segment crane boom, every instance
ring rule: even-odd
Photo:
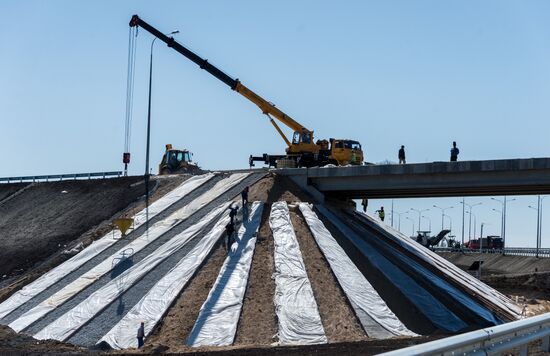
[[[278,120],[285,125],[300,135],[300,137],[307,137],[306,144],[312,144],[313,140],[313,131],[309,130],[286,114],[277,108],[270,102],[264,99],[241,83],[238,79],[234,79],[210,63],[176,41],[173,37],[169,37],[144,21],[138,15],[134,15],[129,24],[131,27],[138,26],[144,29],[165,43],[172,48],[227,85],[233,90],[237,92],[258,106],[263,113]],[[271,121],[288,146],[291,147],[290,142],[274,121]],[[298,142],[303,141],[299,138]]]

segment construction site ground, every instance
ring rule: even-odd
[[[6,326],[0,326],[0,352],[69,353],[87,354],[101,352],[119,354],[150,353],[189,353],[215,355],[266,355],[277,354],[294,355],[375,354],[444,337],[440,335],[382,340],[367,338],[333,273],[300,214],[291,204],[291,217],[329,344],[301,346],[276,346],[277,320],[273,303],[275,286],[272,276],[274,268],[274,246],[268,219],[269,209],[264,209],[247,289],[235,339],[234,346],[193,348],[186,346],[185,341],[214,282],[226,256],[225,248],[218,244],[148,338],[144,348],[139,350],[109,351],[92,350],[52,340],[40,341],[22,333],[18,334]],[[0,303],[14,292],[71,256],[65,252],[81,245],[87,245],[110,230],[112,220],[117,217],[132,215],[144,207],[142,176],[115,179],[83,181],[69,181],[29,184],[0,184],[0,258],[10,262],[1,266]],[[533,260],[526,262],[528,258],[517,257],[520,275],[505,268],[511,261],[488,263],[484,281],[524,304],[528,316],[550,311],[550,261]],[[269,174],[250,187],[249,200],[270,203],[283,200],[290,204],[300,201],[313,200],[286,178]],[[167,176],[151,180],[152,202],[162,196],[185,180],[187,176]],[[468,262],[467,258],[447,253],[446,258],[465,269]]]

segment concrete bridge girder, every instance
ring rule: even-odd
[[[343,198],[396,198],[470,196],[535,194],[550,194],[550,158],[532,158],[530,159],[518,159],[452,162],[440,162],[398,165],[365,165],[365,166],[288,169],[277,170],[278,174],[287,175],[319,200],[319,195]]]

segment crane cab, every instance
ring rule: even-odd
[[[192,154],[189,150],[184,149],[184,150],[173,149],[172,144],[166,144],[166,149],[161,161],[159,165],[159,175],[175,174],[180,173],[185,173],[196,174],[200,173],[200,168],[193,162],[191,158]]]
[[[358,141],[351,140],[345,139],[334,139],[330,138],[330,151],[329,162],[336,165],[340,166],[351,165],[362,165],[364,157],[361,145]]]

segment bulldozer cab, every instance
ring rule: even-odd
[[[191,157],[191,153],[187,150],[183,150],[173,149],[171,144],[167,144],[165,153],[159,165],[159,174],[161,175],[177,173],[195,173],[189,171],[194,171],[197,167],[192,161]]]
[[[330,139],[331,145],[330,160],[337,163],[337,165],[363,165],[363,153],[361,145],[358,141],[342,139]]]

